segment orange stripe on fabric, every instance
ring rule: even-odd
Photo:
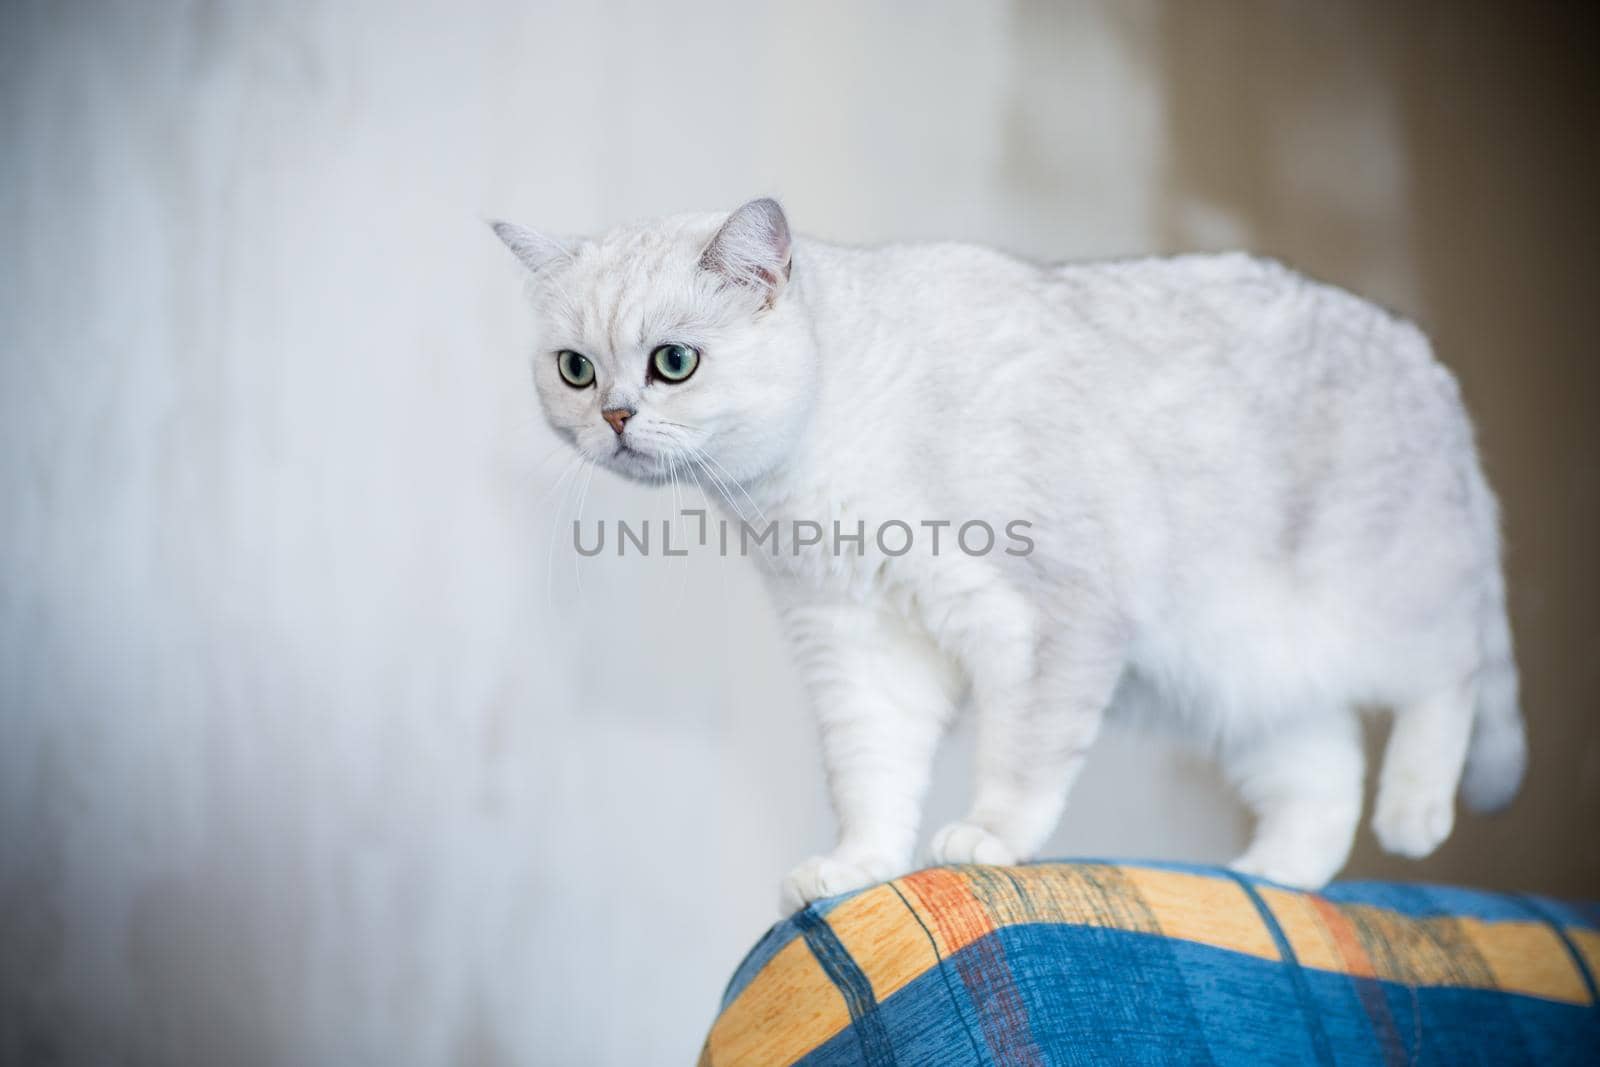
[[[1062,923],[1157,934],[1160,926],[1122,867],[1094,864],[1051,865],[1042,864],[994,871],[996,875],[983,879],[983,896],[995,921],[1010,924],[1025,922]]]
[[[900,880],[918,906],[918,914],[935,936],[941,954],[949,955],[996,928],[1026,922],[1067,923],[1167,936],[1214,946],[1269,960],[1279,960],[1276,946],[1250,900],[1232,879],[1157,869],[1083,864],[1060,865],[1041,864],[1006,869],[974,867],[969,875],[941,867],[919,872]],[[983,875],[982,899],[975,893],[972,878]]]
[[[889,885],[881,885],[843,902],[827,915],[827,922],[870,981],[875,999],[880,1003],[937,964],[938,958],[927,934],[907,912],[905,902]]]
[[[920,918],[934,936],[941,957],[952,956],[968,945],[994,931],[995,926],[990,916],[973,895],[966,879],[955,870],[947,868],[932,868],[903,877],[898,883],[916,905]]]
[[[1325,971],[1343,972],[1344,961],[1333,935],[1329,930],[1317,905],[1318,899],[1306,894],[1262,885],[1257,887],[1258,894],[1272,913],[1297,960],[1306,968]]]
[[[1271,961],[1280,960],[1278,949],[1254,904],[1235,881],[1184,872],[1153,869],[1127,868],[1125,874],[1158,922],[1162,934],[1168,937],[1212,946]]]
[[[1416,918],[1373,905],[1350,904],[1339,910],[1349,919],[1377,977],[1404,985],[1467,988],[1497,988],[1495,977],[1472,940],[1467,936],[1462,919],[1454,916],[1432,916]]]
[[[716,1067],[736,1067],[743,1064],[791,1065],[844,1029],[850,1022],[849,1010],[841,993],[823,971],[803,939],[797,937],[774,955],[716,1021],[707,1040],[705,1062]]]
[[[1475,919],[1461,919],[1461,927],[1493,974],[1497,989],[1580,1005],[1592,1003],[1588,988],[1558,936],[1550,927],[1542,923],[1506,922],[1490,923]]]
[[[1033,1039],[1028,1011],[1015,982],[1002,942],[989,936],[999,924],[985,901],[994,897],[1013,915],[1024,903],[1020,891],[1004,869],[972,867],[953,871],[923,871],[904,879],[901,883],[922,902],[923,908],[933,917],[936,940],[959,948],[953,964],[971,998],[989,1052],[996,1063],[1024,1067],[1043,1063],[1043,1054]],[[983,880],[983,896],[975,891],[974,878]],[[928,878],[924,875],[955,876]]]
[[[1370,905],[1339,906],[1319,896],[1263,887],[1261,891],[1303,966],[1411,986],[1490,989],[1577,1004],[1590,1003],[1586,985],[1554,933],[1543,924],[1518,920],[1491,922],[1470,917],[1442,916],[1414,918]],[[1595,949],[1600,950],[1600,935],[1592,935]],[[1381,947],[1377,955],[1368,946]]]
[[[1568,926],[1564,928],[1566,936],[1582,957],[1590,975],[1600,983],[1600,931],[1585,928]]]
[[[1386,997],[1374,980],[1376,968],[1370,955],[1362,944],[1359,932],[1346,915],[1336,905],[1322,897],[1308,894],[1307,898],[1319,918],[1330,943],[1343,966],[1336,968],[1354,979],[1354,993],[1367,1015],[1375,1038],[1388,1064],[1404,1064],[1410,1062],[1410,1055],[1400,1035],[1394,1015]]]
[[[1367,978],[1378,977],[1373,962],[1366,951],[1352,922],[1337,906],[1319,896],[1309,896],[1310,901],[1321,919],[1341,962],[1339,970],[1354,977]]]

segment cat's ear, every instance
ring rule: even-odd
[[[494,232],[528,269],[536,274],[557,260],[569,257],[572,250],[567,243],[544,235],[532,230],[505,221],[492,221],[490,225]]]
[[[747,203],[732,213],[706,247],[700,259],[701,268],[720,275],[729,282],[764,292],[766,306],[772,306],[789,278],[792,265],[790,232],[784,212],[775,199],[763,198]]]

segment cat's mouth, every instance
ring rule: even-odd
[[[642,480],[653,481],[664,477],[664,463],[659,455],[639,448],[619,438],[610,458],[610,464],[621,472]]]

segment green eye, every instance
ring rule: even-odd
[[[595,373],[591,361],[580,353],[570,350],[562,350],[557,353],[558,370],[565,383],[575,388],[586,388],[594,383]]]
[[[670,383],[679,383],[688,379],[696,370],[700,356],[696,349],[682,344],[672,343],[659,346],[652,352],[651,361],[654,376]]]

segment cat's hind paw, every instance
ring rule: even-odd
[[[956,822],[941,829],[933,838],[930,851],[935,862],[942,864],[967,864],[1010,865],[1018,861],[1017,853],[999,837],[983,827],[965,822]]]
[[[816,900],[834,896],[877,883],[883,879],[866,865],[830,856],[814,856],[794,868],[784,879],[780,888],[780,909],[785,916],[790,915]]]

